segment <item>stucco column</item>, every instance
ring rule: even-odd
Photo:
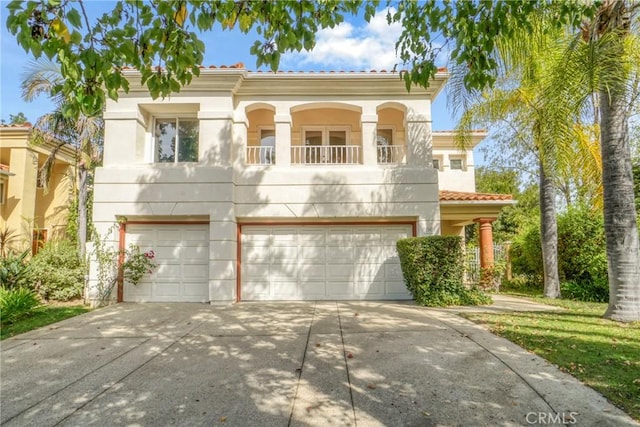
[[[362,114],[361,118],[362,136],[362,163],[365,165],[377,165],[377,123],[378,119],[377,114]]]
[[[473,221],[479,223],[479,235],[480,257],[480,265],[481,269],[491,268],[494,264],[492,229],[492,223],[496,218],[478,218]]]
[[[431,167],[432,160],[431,122],[427,116],[413,111],[409,111],[406,118],[407,140],[407,163],[413,166],[424,166]]]
[[[276,150],[276,166],[289,167],[291,164],[291,131],[292,119],[288,109],[285,110],[278,108],[274,116],[275,130],[275,136],[276,140],[275,144]]]
[[[231,151],[232,143],[232,137],[233,117],[231,113],[224,111],[200,111],[197,116],[199,120],[199,161],[203,164],[211,166],[223,166],[228,167],[232,162],[232,155]]]
[[[233,131],[231,149],[231,153],[234,167],[240,171],[246,163],[247,142],[248,120],[244,112],[235,112],[233,120]]]

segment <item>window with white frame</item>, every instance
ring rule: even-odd
[[[342,126],[344,127],[304,127],[302,130],[302,151],[298,153],[294,151],[294,162],[299,163],[313,164],[322,163],[328,164],[355,163],[359,163],[359,147],[354,146],[347,144],[350,140],[350,127]]]
[[[464,170],[464,159],[460,157],[451,157],[449,158],[450,168],[452,170]]]
[[[433,168],[438,170],[441,171],[443,170],[443,157],[441,156],[433,156],[432,160],[432,164]]]
[[[199,123],[197,118],[156,118],[154,129],[154,161],[161,163],[198,162],[198,157]]]

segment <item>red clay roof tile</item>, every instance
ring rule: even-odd
[[[504,201],[513,200],[512,195],[508,194],[474,193],[476,192],[463,192],[455,191],[441,190],[439,193],[439,200],[442,201]]]

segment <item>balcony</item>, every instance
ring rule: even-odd
[[[328,146],[325,145],[321,146],[291,146],[291,165],[358,165],[363,164],[363,156],[362,147],[358,145],[344,145]],[[377,146],[376,151],[377,164],[381,165],[404,164],[407,162],[407,149],[405,145],[386,145],[384,146]],[[274,146],[250,146],[246,148],[246,164],[267,166],[276,164],[276,151]]]

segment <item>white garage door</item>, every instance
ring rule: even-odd
[[[209,271],[209,230],[208,225],[135,225],[127,225],[126,242],[127,247],[132,243],[138,245],[143,252],[153,250],[156,256],[155,260],[158,267],[152,275],[146,275],[138,285],[124,283],[124,301],[139,302],[201,302],[209,300],[209,289],[208,285]]]
[[[322,226],[242,226],[241,299],[245,301],[256,300],[322,300],[326,299],[349,300],[391,300],[411,298],[404,284],[396,248],[396,240],[412,236],[410,225]]]

